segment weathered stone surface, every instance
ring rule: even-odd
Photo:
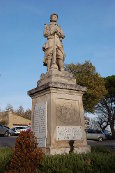
[[[81,123],[80,114],[79,105],[79,101],[74,100],[70,99],[66,99],[65,97],[64,99],[60,98],[62,99],[57,99],[56,102],[56,115],[57,125],[66,125],[70,126],[75,125],[80,125]]]
[[[76,129],[79,125],[81,128],[80,136],[75,140],[73,137],[74,143],[74,150],[75,152],[79,152],[79,147],[83,148],[83,150],[80,149],[80,152],[85,152],[89,151],[89,147],[87,146],[86,135],[84,128],[84,114],[83,107],[82,96],[86,88],[79,86],[75,84],[63,83],[59,82],[48,82],[46,79],[42,78],[42,80],[46,80],[46,84],[45,82],[39,86],[39,85],[34,89],[28,92],[28,94],[32,97],[33,103],[33,111],[31,112],[34,112],[34,108],[36,104],[40,104],[42,102],[47,102],[47,130],[46,147],[45,152],[50,153],[48,154],[63,153],[69,153],[70,149],[70,147],[69,143],[70,139],[61,140],[57,140],[56,130],[57,126],[66,126],[68,129],[74,126],[75,126]],[[49,77],[49,81],[55,76],[54,73]],[[34,122],[34,114],[32,114],[32,118]],[[33,130],[34,129],[34,125],[32,122],[33,126]],[[66,78],[65,76],[66,80],[68,77]]]
[[[50,17],[50,22],[49,24],[45,24],[44,27],[44,37],[48,38],[47,39],[47,40],[43,47],[43,52],[44,50],[45,56],[43,62],[44,65],[47,66],[47,70],[48,72],[51,68],[53,69],[57,69],[61,71],[63,71],[64,67],[64,60],[65,58],[64,47],[62,43],[62,39],[65,37],[63,32],[61,28],[62,27],[59,27],[57,23],[58,15],[56,14],[52,14]]]
[[[68,141],[73,140],[82,140],[82,127],[80,126],[57,126],[56,129],[56,140],[61,140],[59,141],[64,140],[70,140]]]
[[[61,71],[63,72],[53,69],[50,70],[45,74],[42,73],[40,79],[37,83],[38,87],[40,87],[40,86],[45,84],[46,83],[57,82],[55,83],[59,82],[58,83],[70,84],[74,84],[75,86],[76,82],[76,79],[72,77],[74,76],[70,73],[66,71]]]
[[[60,40],[57,30],[56,33],[54,31],[51,40],[46,36],[48,40],[44,46],[45,57],[44,62],[48,67],[48,70],[46,74],[41,74],[40,80],[37,83],[37,87],[29,91],[28,90],[28,94],[32,99],[32,128],[36,133],[36,137],[40,140],[40,144],[46,153],[53,154],[58,154],[67,153],[71,150],[70,141],[74,141],[74,152],[87,152],[91,150],[87,144],[86,135],[84,127],[84,114],[82,98],[83,94],[86,90],[86,87],[83,87],[76,84],[76,80],[73,75],[68,72],[64,71],[62,64],[57,61],[57,58],[63,60],[64,55],[63,50],[61,55],[57,46],[57,42],[51,42],[57,40],[57,34]],[[46,134],[41,136],[38,129],[43,122],[37,118],[38,117],[45,114],[35,113],[35,109],[36,105],[41,105],[41,103],[47,103],[46,126]],[[45,26],[45,33],[50,35],[51,30],[49,30],[55,26]],[[49,44],[51,47],[51,53],[48,46]],[[36,122],[38,120],[38,127],[37,129]],[[50,59],[52,61],[48,64]],[[58,68],[55,68],[56,66],[57,64]],[[43,141],[45,137],[45,142]],[[57,21],[57,17],[55,20]],[[52,15],[55,16],[57,15]],[[35,118],[36,115],[36,120]]]
[[[40,79],[37,83],[37,87],[29,91],[28,90],[28,95],[32,96],[34,92],[34,95],[41,91],[45,90],[49,88],[58,88],[63,89],[74,90],[82,92],[85,92],[86,91],[86,87],[82,87],[82,86],[76,84],[76,80],[77,79],[73,78],[73,75],[65,71],[61,72],[57,70],[50,70],[45,74],[42,73]]]
[[[35,135],[37,138],[38,142],[38,146],[41,147],[46,147],[47,130],[47,103],[43,102],[42,102],[38,104],[35,104],[34,111],[34,131]]]
[[[52,83],[47,83],[43,85],[42,85],[39,87],[37,87],[29,91],[28,90],[28,95],[31,96],[35,95],[39,92],[45,90],[49,88],[55,88],[62,89],[75,90],[81,92],[85,92],[86,90],[86,88],[84,87],[79,86],[81,85],[75,85],[62,83],[56,82],[50,82]]]

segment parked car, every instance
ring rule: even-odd
[[[110,132],[107,130],[105,130],[104,133],[107,139],[110,139],[108,140],[112,139],[112,136],[111,132]]]
[[[8,127],[0,124],[0,135],[9,136],[14,135],[15,134],[13,130],[12,130]]]
[[[7,128],[9,132],[9,136],[14,136],[15,134],[15,132],[13,130],[6,126],[3,126]]]
[[[21,131],[26,131],[31,127],[29,126],[17,126],[11,129],[15,132],[15,135],[19,135]]]
[[[29,126],[28,125],[27,132],[30,132],[31,131],[31,127]]]
[[[106,137],[104,133],[100,130],[88,129],[86,131],[87,139],[97,140],[101,142],[105,139],[106,139]]]

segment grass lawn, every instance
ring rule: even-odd
[[[41,163],[40,168],[38,168],[38,173],[115,173],[115,151],[113,151],[109,149],[102,146],[100,147],[92,147],[92,149],[91,153],[85,154],[68,154],[48,156],[44,155],[42,160]],[[0,173],[3,173],[8,170],[10,160],[13,154],[11,149],[9,148],[0,148]]]

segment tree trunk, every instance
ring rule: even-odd
[[[112,138],[115,139],[115,132],[114,125],[114,121],[112,121],[111,120],[110,125],[112,136]]]

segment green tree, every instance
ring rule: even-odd
[[[105,86],[108,92],[107,93],[104,98],[105,99],[99,100],[101,101],[97,104],[96,109],[96,113],[98,113],[99,117],[99,123],[103,129],[104,128],[107,127],[109,124],[110,126],[112,134],[112,136],[115,140],[115,75],[111,76],[109,76],[105,78]]]
[[[73,74],[76,79],[76,83],[79,85],[87,87],[87,90],[85,94],[84,92],[83,98],[83,102],[85,111],[88,112],[93,113],[94,111],[95,106],[96,106],[100,99],[102,99],[106,93],[106,91],[104,83],[104,79],[97,73],[95,68],[90,61],[85,61],[85,63],[81,64],[80,63],[76,64],[69,64],[65,65],[65,70],[68,71]]]

